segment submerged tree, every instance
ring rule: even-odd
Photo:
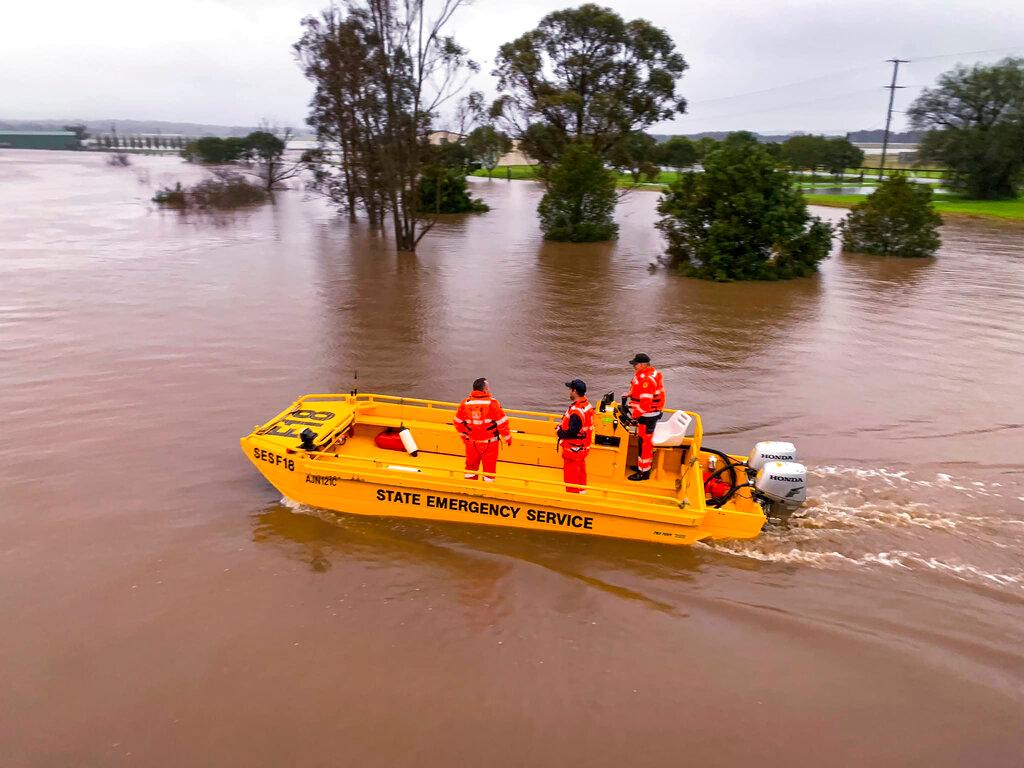
[[[599,155],[586,144],[574,143],[564,153],[559,163],[546,172],[547,190],[538,207],[542,230],[546,239],[571,242],[596,242],[614,239],[619,231],[613,217],[616,200],[615,179],[605,168]]]
[[[245,156],[252,165],[265,190],[270,192],[285,181],[298,175],[302,169],[300,164],[286,160],[285,155],[287,144],[291,137],[291,130],[286,128],[280,136],[265,126],[262,130],[252,132],[245,137],[246,151]]]
[[[978,65],[968,68],[961,66],[940,76],[936,87],[924,90],[907,112],[914,128],[930,129],[921,143],[921,156],[942,162],[950,168],[954,186],[973,198],[986,199],[1012,198],[1017,195],[1024,180],[1024,58],[1008,58],[994,65]]]
[[[481,200],[470,196],[464,170],[442,166],[432,166],[425,169],[420,178],[419,187],[419,200],[422,214],[440,214],[485,212],[489,210],[489,206]]]
[[[464,0],[441,0],[430,6],[423,0],[345,0],[341,7],[333,6],[303,20],[304,34],[294,48],[304,72],[316,87],[310,105],[309,123],[315,128],[320,148],[305,157],[318,187],[350,214],[362,207],[373,226],[382,227],[386,216],[391,218],[397,249],[413,251],[434,222],[423,214],[419,201],[419,179],[429,153],[427,138],[435,113],[464,86],[466,71],[476,69],[461,46],[443,31]]]
[[[809,214],[803,197],[788,175],[761,145],[740,136],[726,140],[704,159],[704,173],[685,173],[662,197],[658,207],[662,217],[658,224],[668,241],[667,262],[693,276],[715,280],[768,280],[805,276],[816,272],[818,262],[829,254],[832,227]]]
[[[923,257],[933,255],[940,245],[938,228],[943,221],[932,205],[932,191],[927,185],[912,183],[900,174],[886,180],[864,201],[854,206],[850,214],[841,226],[844,251],[903,257]]]

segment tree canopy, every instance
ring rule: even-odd
[[[576,8],[560,10],[545,16],[536,28],[501,46],[497,55],[495,71],[501,96],[495,103],[493,113],[507,121],[516,136],[524,138],[531,125],[541,123],[548,133],[543,144],[552,151],[539,153],[534,158],[543,163],[554,162],[569,143],[586,139],[594,153],[604,159],[625,136],[685,111],[686,101],[676,93],[676,81],[688,67],[667,32],[642,19],[626,21],[612,9],[589,3]]]
[[[615,147],[610,154],[609,160],[614,167],[631,175],[634,184],[640,183],[642,177],[651,180],[655,180],[660,170],[657,164],[658,142],[648,134],[641,132],[634,132],[625,136]]]
[[[971,197],[983,199],[1013,198],[1018,194],[1024,175],[1024,58],[1008,58],[994,65],[959,66],[940,76],[936,87],[924,90],[907,112],[914,128],[929,130],[921,144],[921,156],[942,162],[951,169],[953,185]]]
[[[243,158],[247,151],[245,139],[238,137],[223,137],[207,136],[188,142],[182,151],[182,155],[189,160],[207,164],[220,164],[234,162]]]
[[[828,255],[831,244],[831,226],[809,214],[803,196],[786,171],[780,168],[765,148],[741,135],[732,135],[704,159],[704,173],[685,173],[662,197],[658,207],[662,217],[658,225],[668,240],[667,261],[692,276],[715,280],[766,280],[804,276],[815,273],[818,263]]]
[[[906,257],[932,256],[941,244],[937,229],[943,221],[932,205],[932,191],[927,185],[911,183],[901,174],[885,180],[865,201],[856,204],[841,226],[844,251]]]
[[[542,230],[546,239],[571,242],[594,242],[615,239],[619,230],[613,218],[616,200],[615,178],[607,170],[598,154],[586,143],[574,143],[567,148],[559,162],[547,171],[547,190],[538,207]]]
[[[471,159],[479,164],[488,171],[488,177],[497,165],[503,155],[512,150],[512,142],[507,136],[490,125],[483,125],[476,128],[465,138],[464,145]]]
[[[694,142],[683,136],[672,136],[666,141],[658,145],[655,155],[655,161],[661,165],[670,167],[679,172],[694,165],[699,160],[699,151]]]
[[[245,157],[255,169],[255,174],[261,181],[264,188],[269,192],[286,180],[299,174],[301,167],[299,163],[285,160],[285,151],[292,132],[286,128],[282,135],[265,128],[251,133],[244,138],[246,148]]]

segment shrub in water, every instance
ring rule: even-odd
[[[165,187],[158,190],[152,199],[155,202],[166,207],[177,208],[185,208],[187,204],[186,193],[180,182],[177,182],[174,187]]]
[[[541,228],[546,239],[565,242],[597,242],[615,239],[618,233],[618,227],[613,218],[616,201],[615,177],[613,173],[606,169],[601,158],[587,144],[574,143],[567,146],[558,163],[546,172],[547,190],[538,206]]]
[[[419,181],[419,211],[425,213],[453,213],[486,212],[490,207],[482,201],[471,197],[468,193],[464,170],[438,167],[425,170]]]
[[[901,175],[888,178],[864,201],[854,206],[850,214],[841,226],[844,251],[904,257],[924,257],[933,255],[940,245],[938,227],[943,222],[932,206],[932,191],[927,185],[913,183]]]
[[[260,203],[267,199],[268,193],[259,185],[252,183],[239,173],[220,173],[196,184],[187,191],[192,206],[199,208],[229,209]]]
[[[733,136],[709,153],[704,162],[704,173],[685,173],[663,196],[657,208],[662,215],[658,225],[668,240],[667,262],[693,276],[713,280],[770,280],[810,275],[816,271],[818,263],[828,255],[831,245],[831,226],[809,214],[802,193],[766,150],[751,137]]]
[[[153,198],[154,202],[168,207],[224,210],[242,207],[263,202],[268,198],[268,193],[261,186],[254,184],[238,173],[221,172],[186,189],[179,182],[173,188],[167,187],[159,190]]]

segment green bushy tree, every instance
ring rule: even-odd
[[[569,145],[563,153],[560,161],[546,172],[547,190],[538,207],[541,227],[546,239],[567,242],[597,242],[617,238],[618,227],[613,218],[616,200],[615,176],[606,169],[599,155],[587,144],[575,143]]]
[[[418,187],[419,201],[419,210],[424,213],[463,213],[488,211],[489,207],[482,201],[470,196],[464,170],[442,166],[433,166],[424,170],[420,178]]]
[[[856,205],[841,226],[844,251],[904,257],[924,257],[933,255],[940,245],[938,227],[943,222],[932,206],[932,191],[927,185],[912,183],[900,174],[886,180],[864,201]]]
[[[810,275],[816,271],[818,263],[828,255],[831,244],[831,227],[808,213],[804,198],[787,174],[763,146],[734,134],[704,159],[704,173],[685,173],[662,197],[657,210],[663,215],[658,225],[668,240],[667,262],[693,276],[713,280],[770,280]]]
[[[643,132],[634,132],[624,137],[609,154],[609,160],[614,167],[631,175],[634,184],[639,184],[642,178],[653,182],[657,177],[660,170],[657,164],[658,142],[651,136]]]
[[[789,137],[780,147],[780,159],[793,168],[812,170],[822,167],[834,175],[840,175],[848,168],[857,168],[863,163],[864,153],[846,138],[829,138],[825,136],[802,135]]]
[[[226,138],[207,136],[188,143],[182,153],[187,159],[209,164],[219,164],[233,162],[243,158],[249,149],[244,138],[232,137]]]
[[[487,170],[489,178],[496,167],[502,156],[512,150],[512,141],[504,134],[488,124],[476,128],[465,138],[464,145],[471,159]]]
[[[993,65],[976,65],[969,69],[961,66],[940,76],[936,87],[924,90],[907,112],[914,128],[930,129],[923,139],[920,150],[922,157],[942,162],[950,168],[952,184],[970,197],[980,199],[1012,198],[1019,194],[1024,178],[1024,58],[1009,58]]]
[[[699,160],[699,151],[694,142],[683,136],[673,136],[658,146],[655,155],[655,161],[661,165],[673,168],[680,173],[686,168],[693,166]]]
[[[701,162],[714,150],[718,147],[719,142],[715,139],[709,136],[705,136],[698,139],[693,143],[697,151],[697,160]]]

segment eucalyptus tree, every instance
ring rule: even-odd
[[[303,20],[303,37],[293,46],[304,73],[314,84],[309,121],[316,131],[319,147],[304,158],[313,172],[314,183],[342,208],[354,215],[358,208],[365,210],[372,225],[379,227],[390,217],[397,250],[413,251],[434,222],[423,214],[418,199],[419,176],[429,154],[428,140],[432,119],[465,85],[467,74],[477,69],[464,50],[445,30],[464,0],[345,0]]]
[[[1024,180],[1024,58],[1008,58],[994,65],[960,66],[940,76],[936,87],[924,90],[908,111],[912,126],[918,129],[929,129],[921,144],[921,156],[942,162],[951,169],[953,185],[972,197],[986,199],[1016,197]]]
[[[598,155],[605,158],[630,134],[685,112],[686,101],[676,93],[676,83],[688,66],[666,31],[641,18],[627,21],[611,9],[589,3],[574,9],[559,10],[544,17],[536,28],[499,47],[494,73],[501,93],[492,110],[504,120],[514,136],[524,138],[530,126],[539,123],[552,133],[551,144],[563,146],[575,141],[587,141]]]
[[[535,28],[499,48],[493,73],[498,79],[499,96],[492,108],[492,115],[501,121],[520,142],[522,149],[539,163],[547,189],[540,206],[542,228],[549,239],[613,237],[616,231],[612,217],[614,202],[607,204],[608,183],[595,180],[595,159],[598,173],[612,173],[601,166],[624,162],[630,140],[650,126],[684,112],[687,102],[676,93],[676,83],[687,67],[668,33],[644,19],[627,20],[611,9],[591,3],[547,14]],[[600,204],[585,204],[571,192],[574,178],[596,184],[602,198]],[[575,145],[585,145],[586,152],[570,151]],[[566,165],[556,170],[565,157]]]

